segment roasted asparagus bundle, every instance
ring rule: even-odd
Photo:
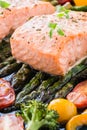
[[[22,89],[26,81],[27,84],[27,80],[31,77],[33,76],[33,74],[32,69],[28,66],[30,65],[23,64],[22,66],[14,76],[11,82],[12,85],[16,92],[17,92]]]
[[[31,79],[29,83],[26,85],[25,86],[21,92],[17,95],[16,101],[18,101],[19,102],[22,98],[28,94],[32,93],[30,92],[36,89],[46,77],[46,74],[42,72],[37,72],[35,76]]]
[[[16,71],[21,67],[22,63],[18,62],[20,63],[15,62],[14,63],[6,65],[6,66],[1,69],[0,70],[0,78],[4,77],[11,74]]]

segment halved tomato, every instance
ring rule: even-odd
[[[0,81],[0,109],[7,107],[13,104],[15,100],[15,93],[9,82],[8,82],[5,80],[1,78]]]
[[[58,0],[58,3],[61,4],[61,5],[66,3],[67,2],[71,2],[71,0]]]
[[[87,107],[87,80],[82,82],[77,85],[76,86],[73,90],[72,92],[67,95],[67,99],[74,103],[78,108],[83,108]]]
[[[0,119],[0,130],[24,130],[23,121],[22,117],[21,116],[17,116],[14,114],[6,114],[8,115],[1,116]]]

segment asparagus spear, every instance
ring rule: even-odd
[[[7,42],[3,39],[0,43],[0,53],[4,48],[9,47],[10,47],[10,43],[9,45],[10,42]]]
[[[53,94],[51,93],[55,92],[59,90],[68,82],[75,76],[87,68],[87,57],[86,59],[82,61],[79,65],[77,65],[73,68],[62,78],[52,86],[48,89],[49,94]]]
[[[46,89],[60,78],[58,77],[60,76],[53,76],[49,77],[46,81],[45,79],[40,86],[39,85],[38,91],[48,90]]]
[[[69,83],[68,83],[60,90],[55,94],[55,98],[61,98],[66,97],[67,94],[73,89],[75,85],[79,83],[81,81],[87,79],[87,68],[80,73],[75,76],[75,77],[71,79]]]
[[[18,107],[13,105],[14,106],[10,106],[3,109],[0,109],[0,112],[6,114],[4,113],[9,113],[14,111],[15,112],[20,109]]]
[[[25,81],[26,83],[29,78],[29,77],[33,77],[30,75],[32,75],[32,71],[29,67],[29,65],[23,64],[22,66],[14,76],[11,82],[12,85],[15,90],[15,91],[19,92],[18,91],[22,89],[22,88],[25,83]]]
[[[10,43],[10,39],[11,35],[10,33],[9,35],[5,37],[2,41],[2,42],[9,43]]]
[[[53,99],[54,98],[54,94],[61,89],[62,89],[63,85],[64,86],[73,78],[78,74],[85,70],[87,67],[87,57],[85,60],[78,65],[77,65],[68,72],[64,77],[60,78],[60,80],[55,83],[46,90],[48,91],[43,91],[42,95],[41,95],[39,100],[45,102],[46,102],[46,100],[50,99],[48,98]]]
[[[6,43],[6,45],[2,46],[2,48],[0,50],[0,62],[4,61],[4,60],[10,56],[11,56],[11,53],[10,44]]]
[[[28,100],[37,98],[38,101],[38,98],[37,97],[41,94],[43,90],[45,90],[56,81],[57,81],[59,77],[57,76],[52,76],[50,77],[46,80],[43,81],[36,91],[35,90],[31,92],[31,93],[26,95],[22,98],[18,97],[20,98],[17,98],[16,102],[17,101],[16,103],[19,103],[24,102]]]
[[[50,94],[52,94],[61,89],[62,87],[63,86],[70,80],[72,76],[71,72],[70,71],[67,75],[66,73],[66,76],[60,78],[60,79],[47,89],[47,93]]]
[[[16,61],[16,59],[15,59],[11,56],[4,61],[5,62],[0,63],[0,69],[7,65],[12,63]]]
[[[4,77],[5,76],[9,75],[14,72],[18,70],[21,66],[22,63],[20,63],[14,62],[16,63],[9,64],[1,69],[0,70],[0,78]]]
[[[66,97],[67,94],[73,89],[74,85],[73,86],[72,82],[67,83],[61,90],[60,90],[55,94],[55,98],[62,98]]]
[[[5,46],[6,43],[2,43],[1,41],[0,46],[0,54],[1,52]]]
[[[27,102],[29,100],[36,99],[37,97],[38,95],[39,97],[40,91],[39,92],[37,91],[32,91],[31,93],[26,95],[18,100],[18,98],[15,103],[17,105],[18,105],[24,102]]]
[[[8,44],[5,40],[1,40],[3,41],[0,43],[0,52],[4,50],[6,48],[10,48],[10,41]]]
[[[71,10],[77,11],[80,11],[87,12],[87,5],[83,6],[73,6],[72,5]]]
[[[36,99],[40,101],[43,101],[43,103],[45,98],[46,99],[50,98],[48,96],[44,97],[44,99],[43,98],[45,91],[54,83],[59,79],[59,76],[53,76],[55,77],[51,77],[47,79],[47,80],[42,82],[42,83],[39,87],[38,89],[39,95]],[[37,93],[37,92],[36,91],[36,93]]]
[[[25,86],[22,91],[18,94],[16,99],[17,101],[22,99],[20,98],[22,98],[26,95],[30,93],[30,92],[34,90],[41,84],[42,80],[44,80],[45,76],[46,76],[45,73],[39,72],[37,72],[35,76],[31,79],[29,83],[26,85]]]

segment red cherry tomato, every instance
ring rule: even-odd
[[[17,116],[14,114],[6,114],[8,115],[1,116],[0,119],[0,130],[24,130],[23,121],[22,117],[21,116]]]
[[[77,85],[76,86],[73,90],[72,92],[67,95],[67,99],[74,103],[77,107],[78,108],[83,108],[87,107],[87,80],[85,81],[84,81],[80,83]]]
[[[58,0],[58,3],[61,4],[61,5],[66,3],[67,2],[71,2],[71,0]]]
[[[10,84],[10,83],[3,79],[0,79],[0,109],[7,107],[13,104],[15,100],[15,94],[13,89]]]

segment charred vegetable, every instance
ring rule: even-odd
[[[0,63],[0,69],[7,65],[12,63],[17,61],[15,60],[17,59],[15,59],[11,56],[4,61],[5,62]]]
[[[71,10],[78,11],[82,11],[87,12],[87,5],[85,6],[73,6],[72,5]]]
[[[83,80],[87,79],[87,68],[81,72],[75,76],[73,76],[75,77],[71,79],[70,82],[69,82],[60,90],[55,94],[55,98],[62,98],[66,97],[67,94],[74,88],[76,84],[82,80]]]
[[[31,79],[29,83],[26,85],[25,86],[23,89],[18,95],[16,99],[16,101],[20,101],[22,97],[23,98],[26,94],[28,94],[32,91],[36,89],[41,83],[42,81],[45,77],[46,76],[45,73],[39,72],[37,72],[35,76]]]
[[[12,73],[16,71],[21,67],[22,63],[20,63],[14,62],[16,63],[9,64],[1,69],[0,70],[0,78],[11,74]]]
[[[4,60],[10,56],[11,56],[11,52],[10,45],[9,43],[4,43],[6,44],[2,46],[0,50],[0,62],[4,61]],[[1,44],[1,43],[0,42],[0,44]]]
[[[54,98],[55,93],[64,87],[70,80],[76,76],[76,78],[80,76],[77,74],[79,74],[87,68],[87,57],[86,59],[81,62],[81,63],[70,70],[65,76],[61,78],[55,83],[46,90],[48,91],[43,91],[43,95],[41,95],[39,100],[44,102],[48,101],[48,102]]]
[[[24,64],[22,66],[14,76],[11,82],[12,85],[15,90],[16,91],[17,91],[21,90],[25,82],[28,82],[26,81],[30,78],[28,77],[32,77],[31,74],[32,76],[32,71],[29,67],[28,65]]]
[[[40,90],[39,92],[37,91],[32,91],[31,93],[26,95],[18,100],[18,98],[15,103],[18,107],[20,105],[18,104],[24,103],[30,100],[35,100],[33,99],[37,100],[36,99],[40,94]]]
[[[44,90],[45,90],[57,80],[58,80],[59,77],[57,76],[51,76],[53,77],[49,77],[46,81],[45,79],[38,88],[38,89],[31,92],[32,93],[27,94],[23,97],[21,99],[20,94],[22,94],[22,92],[19,93],[17,97],[16,103],[18,104],[22,102],[26,102],[27,100],[36,99],[39,95],[40,97],[40,95],[43,91]],[[18,98],[18,96],[19,96],[19,97]]]
[[[49,86],[56,82],[59,78],[59,76],[52,76],[47,79],[48,80],[43,81],[41,85],[39,86],[38,91],[41,91],[46,90],[50,87]]]
[[[68,83],[61,89],[55,94],[55,98],[62,98],[66,97],[67,94],[73,89],[74,85],[73,84],[69,82],[70,83]]]

